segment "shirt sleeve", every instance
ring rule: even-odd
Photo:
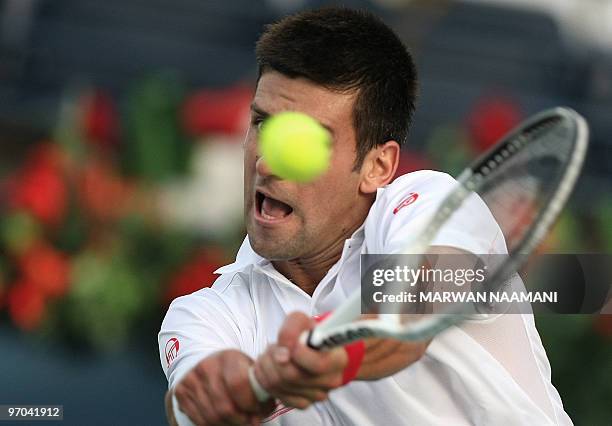
[[[158,337],[160,360],[170,388],[174,387],[188,371],[189,371],[199,362],[217,351],[235,348],[240,350],[239,330],[228,310],[213,289],[205,289],[198,292],[178,298],[172,302],[162,324]]]
[[[409,241],[423,229],[447,195],[456,187],[457,182],[448,174],[426,170],[412,173],[402,176],[378,192],[376,201],[366,222],[365,236],[369,252],[383,254],[401,253],[406,249]],[[505,253],[506,249],[501,230],[484,202],[476,195],[471,195],[440,229],[432,244],[460,249],[474,254]]]
[[[504,394],[492,401],[503,401],[506,406],[520,407],[525,418],[540,419],[537,424],[571,424],[571,420],[564,411],[560,398],[550,380],[550,367],[531,314],[501,314],[491,316],[479,315],[459,325],[453,333],[449,332],[435,338],[428,349],[428,356],[433,357],[442,352],[437,350],[455,337],[465,333],[464,339],[450,344],[442,351],[453,360],[446,364],[448,370],[457,370],[459,379],[472,383],[465,387],[487,398],[491,397],[483,389],[504,389]],[[401,177],[378,192],[376,201],[366,222],[365,233],[368,252],[385,254],[400,253],[406,249],[411,237],[421,231],[446,197],[458,183],[448,174],[430,171],[419,171]],[[477,255],[506,254],[507,250],[502,231],[485,203],[477,195],[471,195],[439,231],[432,244],[457,248]],[[477,361],[472,356],[476,351],[465,351],[467,335],[485,351]],[[496,414],[505,411],[491,408],[488,412]],[[465,369],[460,371],[462,360]],[[480,374],[483,370],[491,374]]]

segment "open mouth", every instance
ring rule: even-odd
[[[266,195],[258,191],[257,191],[255,196],[256,200],[256,213],[259,218],[269,222],[279,221],[286,218],[288,216],[293,212],[293,208],[287,204]]]

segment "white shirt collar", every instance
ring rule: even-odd
[[[218,274],[222,274],[242,271],[248,267],[255,265],[261,266],[262,267],[271,262],[270,261],[259,255],[252,249],[247,234],[236,256],[236,260],[232,263],[219,268],[213,273]],[[365,220],[364,223],[357,229],[347,241],[357,240],[355,239],[363,240],[364,236],[364,232]]]

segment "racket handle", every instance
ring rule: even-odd
[[[272,397],[263,387],[256,378],[254,368],[253,366],[250,366],[248,372],[248,377],[250,384],[252,390],[256,397],[259,402],[263,403],[268,401]]]

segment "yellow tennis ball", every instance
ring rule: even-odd
[[[328,131],[316,120],[308,115],[297,112],[282,112],[267,119],[264,123],[260,132],[259,147],[261,155],[273,174],[283,179],[301,182],[311,181],[327,170],[330,161],[331,151],[331,137]]]

